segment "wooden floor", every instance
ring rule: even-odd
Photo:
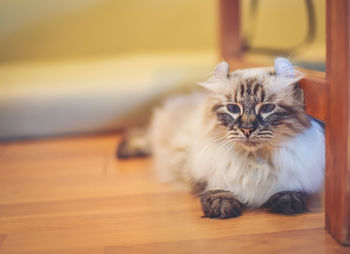
[[[150,159],[119,161],[114,157],[118,136],[110,134],[101,136],[58,139],[36,141],[16,142],[0,145],[0,253],[118,253],[346,253],[350,253],[350,248],[340,247],[324,230],[324,215],[319,209],[299,216],[285,216],[270,214],[264,211],[247,211],[239,218],[224,220],[218,220],[203,218],[198,200],[186,192],[179,190],[172,186],[159,183],[152,172]]]

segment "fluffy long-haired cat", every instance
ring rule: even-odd
[[[156,109],[153,116],[146,140],[136,136],[123,142],[119,148],[119,158],[149,153],[145,149],[149,143],[154,158],[155,166],[161,178],[171,181],[182,181],[192,186],[199,196],[205,217],[218,218],[236,217],[241,214],[243,208],[264,207],[274,212],[289,214],[300,213],[306,210],[306,195],[319,190],[323,182],[325,162],[324,130],[315,120],[305,115],[303,93],[298,83],[302,77],[287,59],[276,58],[274,67],[239,70],[229,73],[229,65],[224,61],[217,66],[212,77],[206,82],[200,84],[206,91],[171,98],[165,101],[162,107]]]

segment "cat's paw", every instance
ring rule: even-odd
[[[269,200],[265,203],[264,207],[270,209],[271,212],[275,213],[290,214],[294,214],[301,213],[305,211],[306,211],[306,194],[302,192],[288,191],[284,191],[275,194],[269,198]]]
[[[212,190],[204,193],[200,195],[200,200],[203,212],[205,217],[216,218],[222,219],[239,216],[242,213],[243,205],[240,201],[239,202],[236,198],[231,192],[222,190]]]
[[[121,142],[119,144],[117,150],[117,154],[116,154],[119,159],[126,159],[136,157],[145,157],[150,155],[151,153],[150,147],[148,143],[147,135],[143,133],[142,130],[133,130],[125,136]]]

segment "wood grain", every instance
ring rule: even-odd
[[[246,253],[256,252],[258,242],[261,247],[261,253],[274,251],[279,252],[304,249],[308,252],[344,251],[343,247],[337,244],[325,234],[322,209],[296,216],[284,216],[267,213],[263,210],[247,211],[237,219],[219,220],[203,218],[199,202],[196,198],[187,192],[170,185],[160,183],[152,171],[152,159],[141,159],[125,161],[119,161],[113,156],[120,136],[114,135],[72,138],[9,143],[1,147],[0,168],[0,244],[0,253],[35,253],[39,254],[66,253],[165,253],[203,253],[232,252],[244,247]]]
[[[1,246],[6,237],[6,235],[4,234],[0,234],[0,246]]]
[[[286,231],[274,233],[255,234],[234,236],[218,238],[212,238],[205,241],[199,240],[188,240],[168,242],[161,242],[152,244],[148,244],[123,246],[109,246],[104,249],[106,254],[124,253],[129,252],[141,254],[150,253],[159,254],[168,252],[168,250],[176,250],[176,253],[198,253],[199,249],[201,254],[212,253],[294,253],[349,253],[349,250],[345,249],[340,249],[335,248],[334,241],[331,237],[321,229],[309,229],[311,230]],[[318,245],[310,244],[310,242],[316,242],[321,243]],[[332,247],[328,244],[333,244]]]
[[[350,106],[349,102],[350,96],[350,43],[349,39],[350,33],[350,11],[349,13],[350,3],[346,0],[336,0],[338,1],[327,0],[326,12],[327,22],[327,61],[326,66],[327,72],[326,78],[328,90],[327,97],[328,112],[326,120],[326,145],[327,149],[326,162],[326,200],[325,204],[326,216],[326,228],[341,244],[350,244],[350,146]]]
[[[305,110],[309,115],[314,117],[324,122],[326,121],[327,109],[328,109],[327,100],[327,96],[328,92],[325,80],[325,76],[324,73],[317,72],[304,70],[299,70],[305,73],[305,78],[301,79],[300,85],[304,92],[305,106]]]

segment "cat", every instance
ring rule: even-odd
[[[203,212],[205,217],[225,219],[239,216],[244,208],[252,208],[263,207],[275,213],[290,214],[306,212],[306,198],[308,194],[318,191],[322,186],[324,177],[325,155],[324,128],[305,113],[303,92],[299,85],[303,75],[296,71],[290,62],[284,58],[275,58],[274,67],[254,68],[229,72],[229,65],[225,62],[218,64],[212,77],[207,81],[199,84],[205,90],[188,95],[181,95],[166,100],[162,106],[155,109],[147,135],[134,135],[122,143],[118,151],[119,158],[153,153],[156,170],[162,179],[168,181],[183,182],[191,186],[200,199]]]

